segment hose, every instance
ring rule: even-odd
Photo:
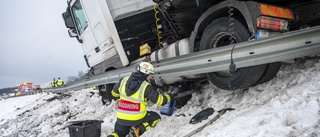
[[[159,48],[160,48],[164,47],[161,45],[163,45],[161,41],[162,37],[159,23],[158,23],[160,19],[157,15],[159,12],[157,9],[157,5],[155,2],[154,6],[154,10],[155,12],[154,16],[156,21],[155,20],[156,25],[156,27],[158,42]]]
[[[228,3],[229,3],[228,8],[229,9],[228,12],[229,16],[228,14],[229,20],[229,28],[228,32],[229,31],[231,35],[231,37],[229,37],[230,45],[235,43],[234,32],[234,28],[233,24],[234,26],[233,20],[235,20],[231,17],[234,15],[233,10],[233,3],[229,0]],[[236,64],[234,64],[233,57],[233,53],[235,46],[234,44],[233,47],[231,51],[231,62],[229,66],[229,70],[230,74],[234,74],[236,71]]]

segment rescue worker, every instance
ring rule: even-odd
[[[52,81],[51,80],[51,85],[52,87],[56,87],[56,81],[54,77]]]
[[[160,115],[153,111],[147,111],[146,109],[148,100],[158,105],[164,105],[170,102],[173,96],[174,95],[168,94],[159,94],[155,88],[149,83],[152,78],[154,71],[154,66],[148,62],[142,62],[136,67],[136,71],[131,74],[131,76],[127,76],[121,79],[114,87],[112,91],[112,95],[119,100],[117,110],[117,120],[114,127],[114,132],[107,137],[124,137],[130,133],[133,137],[138,137],[151,127],[155,127],[160,120]]]
[[[59,76],[57,81],[56,82],[57,87],[58,86],[62,86],[64,83],[60,78]]]

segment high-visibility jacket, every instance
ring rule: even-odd
[[[129,96],[126,95],[126,85],[129,78],[129,77],[130,76],[124,77],[120,84],[118,91],[119,91],[120,97],[118,105],[117,114],[118,119],[133,121],[139,120],[143,118],[144,118],[147,113],[146,107],[147,105],[147,101],[144,96],[145,91],[149,83],[145,81],[143,81],[138,90],[133,94]]]
[[[51,83],[52,87],[55,87],[56,81],[54,80],[53,79]]]
[[[63,81],[61,79],[57,80],[57,84],[56,82],[57,86],[59,86],[63,85]]]

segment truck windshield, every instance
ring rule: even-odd
[[[86,18],[84,14],[83,9],[81,5],[79,0],[77,0],[73,6],[72,8],[72,12],[74,16],[76,26],[79,32],[79,34],[83,34],[81,33],[87,28],[88,24]]]

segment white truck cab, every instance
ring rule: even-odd
[[[117,68],[129,65],[129,59],[132,54],[130,50],[125,51],[121,41],[115,25],[113,21],[116,21],[127,16],[143,12],[147,9],[152,10],[153,2],[149,0],[140,0],[140,4],[135,4],[135,1],[119,0],[97,0],[93,1],[89,0],[69,0],[68,3],[69,6],[67,10],[63,15],[66,21],[66,26],[71,29],[69,31],[70,36],[77,38],[81,45],[85,54],[85,57],[88,67],[94,68],[93,73],[100,73],[104,72],[105,64],[100,64],[105,61],[108,61],[107,66]],[[101,67],[94,67],[99,66]]]

